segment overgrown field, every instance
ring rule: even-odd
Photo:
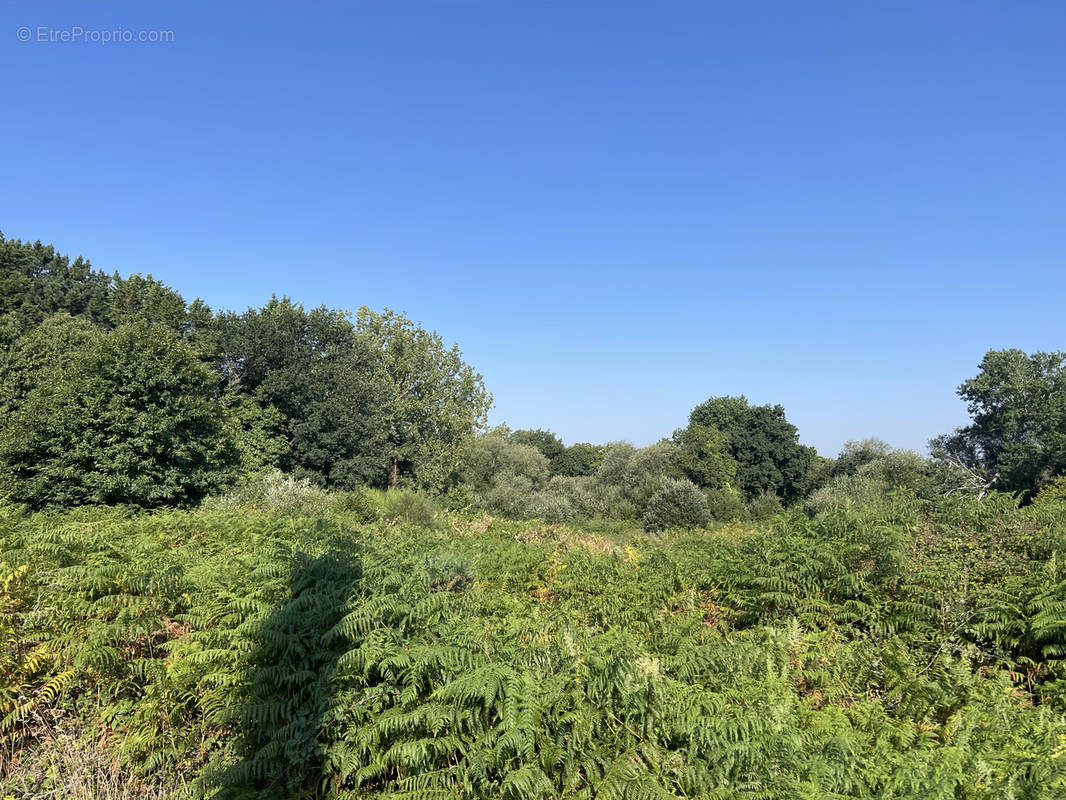
[[[1009,496],[924,502],[902,494],[861,509],[831,508],[815,516],[783,513],[755,529],[737,524],[708,532],[647,535],[622,527],[596,530],[441,514],[430,524],[370,521],[356,503],[312,514],[227,510],[135,514],[113,509],[30,515],[10,506],[0,511],[0,691],[3,795],[17,797],[268,797],[583,798],[1066,798],[1066,504],[1056,500],[1022,508]]]

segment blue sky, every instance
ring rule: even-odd
[[[460,346],[495,396],[494,422],[553,429],[567,440],[652,442],[683,424],[691,407],[713,395],[745,393],[755,403],[782,403],[806,442],[831,455],[848,439],[877,435],[900,447],[917,447],[966,419],[954,390],[990,348],[1066,350],[1066,3],[1056,2],[531,2],[167,3],[79,2],[4,3],[0,58],[5,114],[0,130],[0,228],[9,238],[42,239],[109,271],[148,272],[215,307],[242,309],[283,293],[312,306],[399,308]],[[89,31],[173,31],[169,43],[48,41]]]

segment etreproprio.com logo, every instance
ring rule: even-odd
[[[33,43],[80,43],[103,44],[126,43],[169,43],[174,41],[174,30],[132,30],[121,28],[110,29],[88,28],[80,26],[73,26],[62,28],[47,26],[22,26],[16,29],[16,37],[20,42]]]

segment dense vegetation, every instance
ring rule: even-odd
[[[152,277],[108,278],[80,258],[72,262],[39,243],[27,244],[0,237],[0,336],[6,353],[0,365],[0,494],[35,508],[101,503],[148,507],[192,505],[246,475],[274,467],[329,487],[408,485],[438,491],[453,484],[463,446],[483,424],[491,399],[480,376],[464,363],[458,350],[397,312],[308,310],[286,299],[273,299],[260,309],[216,314],[199,299],[191,303]]]
[[[3,729],[6,791],[19,797],[49,790],[70,797],[168,796],[181,790],[221,797],[403,797],[1042,798],[1066,796],[1066,571],[1066,503],[1055,498],[1020,508],[1010,495],[922,502],[906,492],[867,507],[780,515],[756,529],[740,525],[658,538],[427,512],[421,502],[322,492],[291,481],[219,510],[132,515],[119,509],[28,515],[8,507],[2,523]]]
[[[931,458],[867,438],[826,459],[803,445],[781,406],[754,406],[744,397],[712,397],[694,408],[685,425],[647,448],[623,442],[566,444],[550,431],[484,427],[491,396],[457,349],[397,312],[307,310],[283,297],[244,312],[216,312],[149,277],[107,275],[48,247],[0,239],[0,797],[57,797],[766,798],[1066,798],[1066,354],[992,350],[959,392],[970,407],[972,424],[933,440]]]

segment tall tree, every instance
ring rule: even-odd
[[[752,498],[763,492],[772,492],[788,503],[805,495],[810,466],[815,454],[814,449],[798,444],[798,429],[787,420],[782,405],[751,406],[744,396],[712,398],[692,410],[688,427],[701,426],[716,430],[726,437],[730,454],[737,463],[736,482],[738,488]]]
[[[383,407],[385,395],[375,376],[376,362],[369,343],[359,338],[347,313],[321,307],[308,310],[286,298],[273,298],[261,309],[219,315],[222,355],[220,373],[226,395],[247,398],[235,403],[245,437],[245,452],[254,452],[253,462],[275,453],[275,466],[327,485],[347,487],[360,483],[384,484],[385,474],[381,453],[384,448]],[[279,436],[286,441],[281,451],[271,442]]]
[[[396,486],[403,478],[428,489],[441,489],[456,476],[463,447],[486,422],[491,396],[485,389],[482,376],[465,363],[457,346],[447,347],[440,336],[414,323],[403,314],[387,309],[378,314],[363,306],[356,316],[356,327],[359,338],[368,344],[373,359],[375,382],[383,391],[384,458],[389,486]]]
[[[552,474],[569,477],[594,476],[602,463],[607,448],[603,445],[596,445],[589,443],[576,443],[568,447],[551,461],[550,467]]]
[[[983,358],[978,375],[963,382],[958,389],[959,396],[966,401],[972,422],[950,434],[938,437],[930,442],[934,455],[953,465],[974,483],[1013,491],[1035,492],[1059,475],[1066,474],[1066,352],[1038,352],[1028,355],[1019,349],[989,350]]]
[[[13,313],[24,327],[37,324],[50,314],[61,312],[86,318],[100,325],[110,325],[108,302],[112,279],[101,271],[92,269],[90,262],[80,256],[72,261],[67,256],[57,253],[52,245],[44,245],[39,241],[31,243],[6,238],[0,232],[0,314]]]

